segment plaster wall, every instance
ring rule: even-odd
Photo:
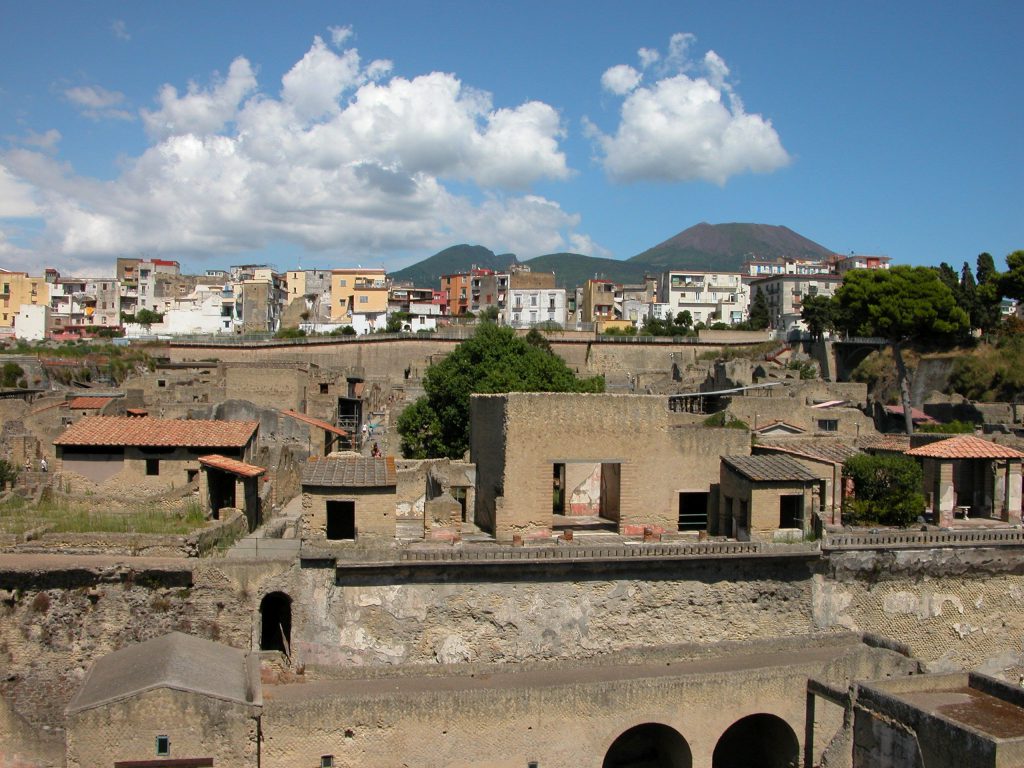
[[[158,734],[170,737],[170,757],[174,759],[212,757],[214,765],[229,765],[255,768],[259,766],[258,724],[255,707],[165,688],[150,691],[99,707],[75,713],[67,719],[67,768],[89,768],[110,764],[114,760],[156,760],[155,744]]]

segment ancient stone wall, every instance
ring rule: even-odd
[[[749,455],[749,434],[741,430],[708,428],[690,423],[690,416],[669,413],[665,398],[655,396],[512,393],[507,395],[480,395],[471,397],[471,417],[474,421],[471,458],[478,466],[477,514],[488,521],[500,495],[504,496],[503,513],[497,516],[495,535],[502,542],[517,534],[528,538],[548,535],[552,524],[553,464],[560,463],[603,464],[618,468],[618,513],[604,515],[618,521],[620,532],[636,535],[648,526],[659,532],[678,530],[678,492],[709,492],[718,479],[721,455]]]
[[[156,759],[155,742],[158,734],[170,738],[170,756],[177,758],[213,758],[213,764],[259,768],[259,728],[253,707],[171,689],[157,689],[69,716],[66,724],[67,740],[67,768],[88,768],[111,764],[111,757]]]

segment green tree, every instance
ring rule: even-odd
[[[401,449],[406,458],[450,457],[459,458],[466,452],[469,442],[469,395],[477,393],[532,392],[599,392],[604,390],[603,376],[579,380],[560,358],[517,337],[512,329],[485,322],[478,327],[473,337],[461,343],[444,359],[428,368],[423,383],[425,394],[405,410],[399,418],[397,427],[401,438]]]
[[[135,322],[148,328],[152,324],[161,322],[164,316],[149,309],[141,309],[135,314],[134,319]]]
[[[24,376],[24,371],[21,366],[16,363],[10,362],[5,362],[0,370],[0,385],[6,388],[12,388],[16,386],[19,379]]]
[[[834,329],[835,324],[832,298],[821,295],[811,295],[804,299],[801,311],[801,318],[806,325],[813,340],[820,340],[824,332]]]
[[[853,270],[845,275],[843,283],[835,295],[836,326],[850,335],[884,337],[892,344],[896,364],[907,433],[913,432],[910,398],[910,380],[903,356],[904,344],[921,339],[953,339],[965,333],[970,325],[968,314],[956,304],[952,291],[941,280],[937,270],[926,267],[898,266],[888,270]]]
[[[974,307],[971,317],[972,321],[972,327],[981,329],[984,333],[990,333],[997,329],[1002,321],[1000,280],[1001,276],[995,267],[994,259],[990,254],[984,252],[978,255],[976,263],[976,291]]]
[[[1008,271],[1002,274],[998,280],[999,291],[1004,296],[1024,302],[1024,250],[1017,250],[1006,257]]]
[[[860,524],[880,523],[886,525],[906,526],[914,522],[922,513],[925,507],[925,501],[922,491],[923,483],[921,466],[910,457],[897,455],[889,456],[876,456],[862,454],[850,458],[844,463],[843,476],[853,480],[855,498],[844,500],[844,516]]]
[[[499,315],[499,311],[497,306],[489,306],[480,311],[478,316],[482,321],[493,322],[497,322]]]
[[[765,291],[758,289],[751,303],[748,322],[752,330],[760,330],[767,329],[771,323],[771,319],[770,312]]]

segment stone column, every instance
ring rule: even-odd
[[[951,526],[954,518],[955,504],[955,492],[953,478],[953,464],[949,461],[934,460],[938,463],[936,474],[936,503],[939,525],[944,526]]]
[[[204,511],[211,515],[216,511],[213,510],[209,490],[208,470],[205,466],[200,465],[198,490],[200,503]]]
[[[1022,520],[1022,466],[1020,460],[1012,459],[1008,461],[1006,477],[1007,481],[1006,496],[1005,500],[1007,521],[1011,524],[1021,524]]]

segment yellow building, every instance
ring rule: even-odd
[[[34,305],[49,305],[49,287],[43,276],[33,277],[23,272],[13,272],[0,269],[0,298],[2,302],[0,309],[0,327],[13,327],[15,317],[23,304]]]
[[[353,325],[358,331],[382,327],[385,322],[388,304],[388,280],[384,269],[334,269],[331,275],[331,322]]]

